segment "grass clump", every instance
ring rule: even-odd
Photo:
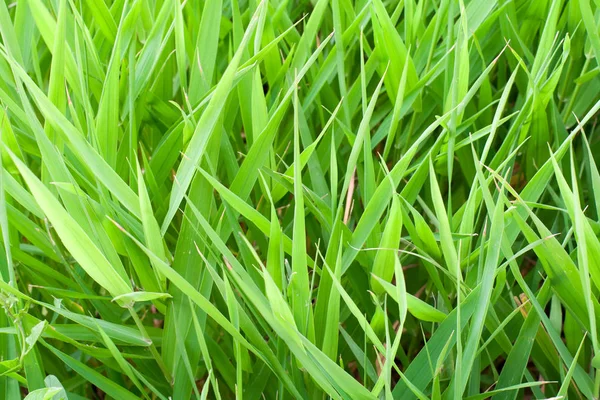
[[[600,314],[600,178],[596,119],[600,104],[598,4],[589,0],[297,0],[0,0],[0,228],[2,235],[0,257],[0,399],[19,399],[371,399],[598,398],[600,388],[597,318]]]

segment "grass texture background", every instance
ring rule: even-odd
[[[598,318],[600,314],[600,141],[596,119],[600,108],[600,1],[585,0],[0,0],[0,398],[9,400],[150,399],[437,399],[598,398],[600,392]]]

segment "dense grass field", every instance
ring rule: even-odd
[[[0,400],[261,399],[597,399],[600,393],[600,345],[597,324],[600,313],[600,127],[600,1],[585,0],[0,0],[0,368]]]

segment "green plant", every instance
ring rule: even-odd
[[[600,46],[598,2],[587,0],[205,0],[0,0],[0,229],[2,233],[0,264],[0,397],[4,399],[187,399],[191,398],[430,399],[598,398],[600,390],[597,319],[600,314],[600,177],[596,120],[600,104]]]

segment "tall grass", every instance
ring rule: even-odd
[[[599,398],[600,364],[597,320],[600,315],[600,142],[596,125],[600,102],[600,3],[585,0],[0,0],[0,231],[0,398],[5,399],[359,399],[436,399]]]

